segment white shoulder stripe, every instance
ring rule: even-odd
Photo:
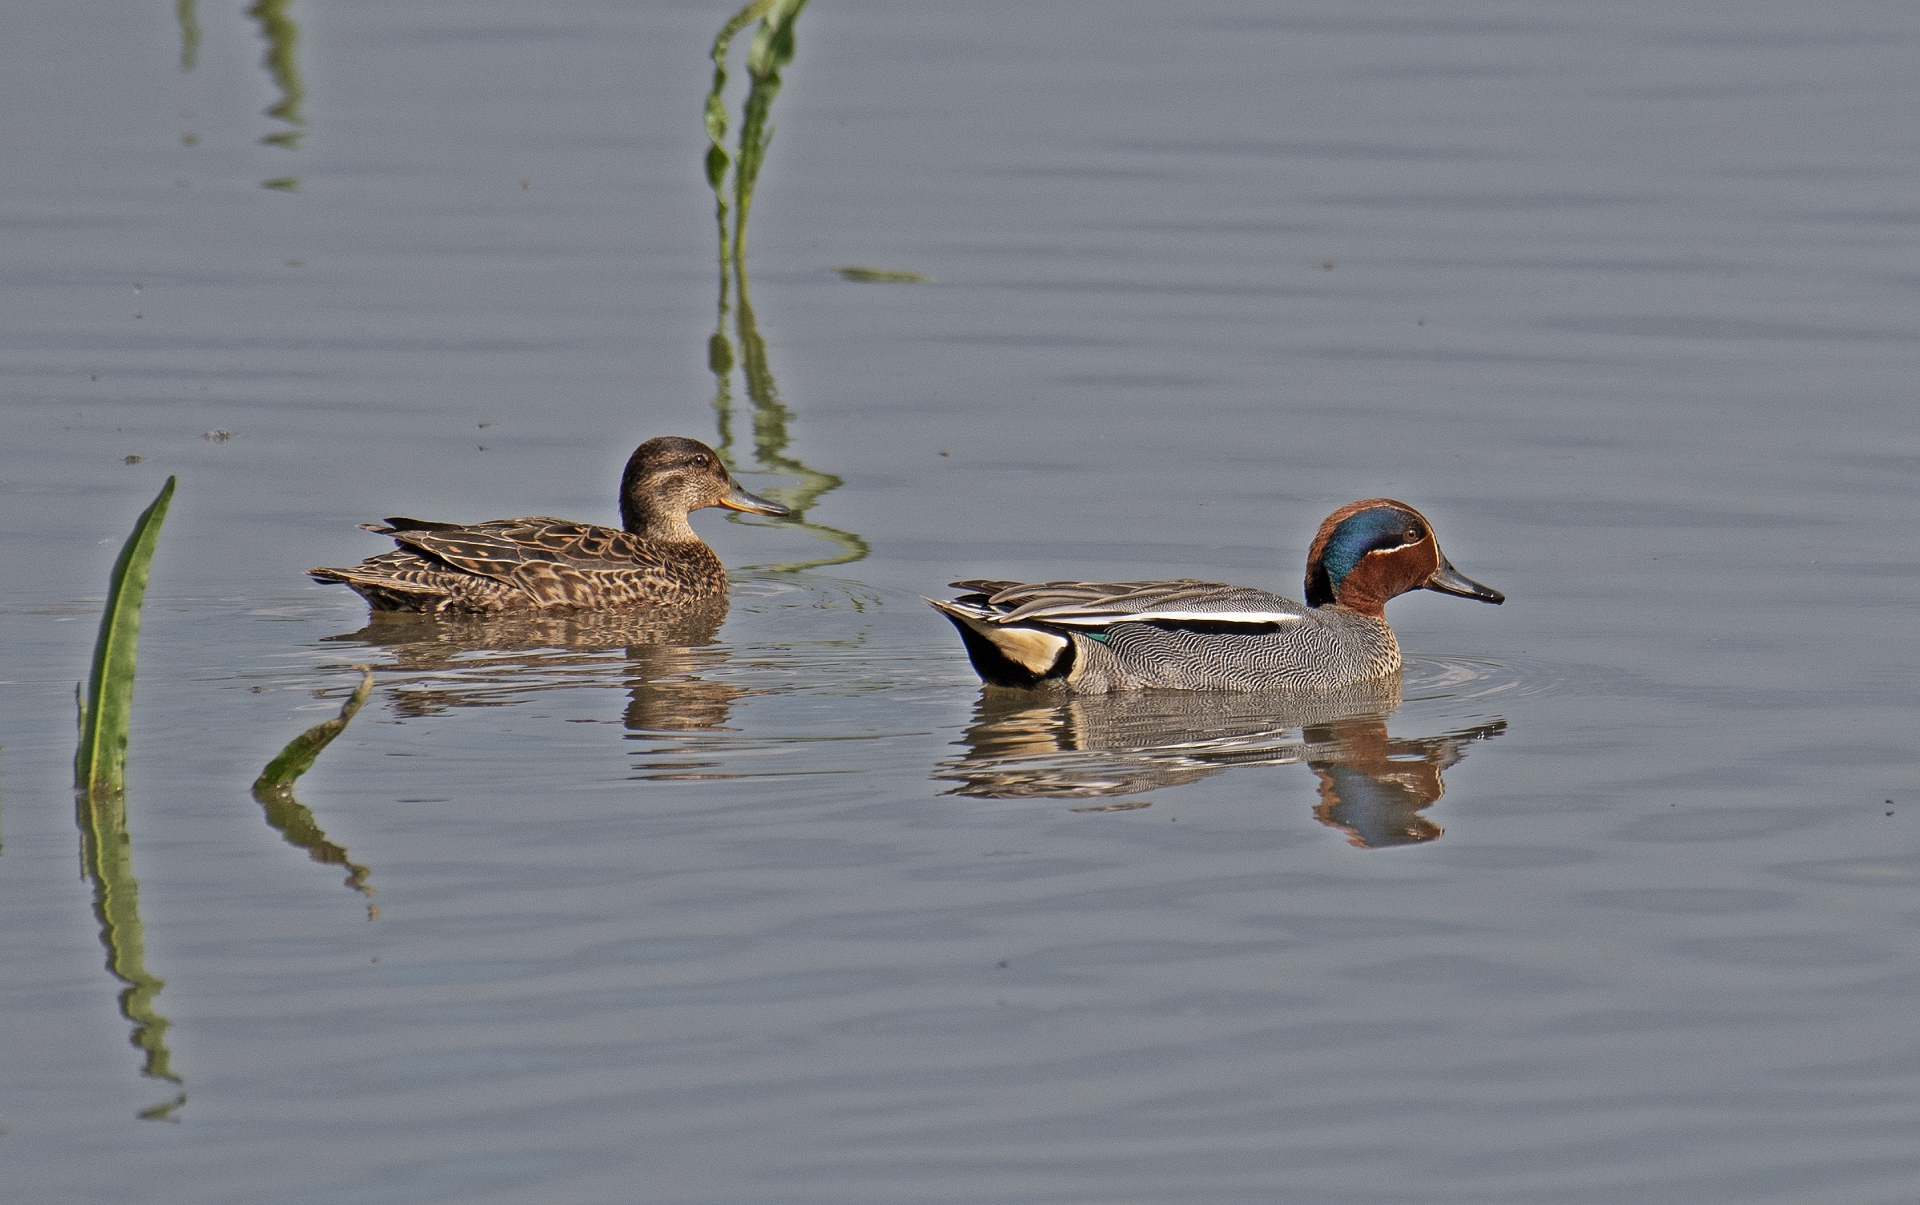
[[[1295,613],[1272,611],[1214,611],[1148,610],[1136,612],[1108,612],[1094,611],[1066,614],[1042,613],[1025,616],[1012,622],[1031,620],[1069,626],[1107,626],[1115,623],[1160,621],[1169,622],[1210,622],[1252,624],[1285,624],[1300,621],[1304,616]],[[999,622],[1010,622],[1004,616]]]

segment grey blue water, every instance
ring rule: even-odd
[[[751,216],[749,306],[718,310],[712,196],[700,171],[711,39],[733,9],[692,1],[67,5],[27,0],[0,36],[0,967],[0,1155],[11,1201],[124,1203],[1296,1203],[1303,1205],[1888,1205],[1920,1199],[1920,420],[1920,10],[1907,3],[1216,0],[1118,4],[814,0],[802,14]],[[1461,571],[1508,594],[1501,608],[1419,593],[1388,607],[1410,665],[1396,692],[1327,709],[1163,696],[1060,702],[983,694],[949,626],[919,600],[957,577],[1230,580],[1297,597],[1308,539],[1336,505],[1381,494],[1418,506]],[[724,443],[747,489],[803,499],[806,525],[694,516],[736,580],[730,611],[669,629],[615,620],[372,623],[358,598],[302,576],[390,546],[354,525],[397,513],[466,521],[537,513],[610,523],[625,456],[659,433]],[[119,542],[169,474],[180,479],[146,603],[125,804],[128,839],[83,869],[71,779],[74,697]],[[373,698],[281,806],[248,789],[282,745],[335,712],[371,666]],[[925,275],[920,283],[845,279],[849,265]],[[747,32],[726,95],[737,118]]]

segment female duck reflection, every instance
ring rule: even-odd
[[[1442,772],[1462,759],[1467,744],[1504,733],[1503,719],[1424,738],[1393,738],[1385,718],[1400,702],[1399,675],[1390,679],[1307,696],[1154,692],[1058,696],[986,687],[962,743],[966,754],[943,764],[935,777],[962,784],[949,793],[989,798],[1100,798],[1189,784],[1234,766],[1306,763],[1320,781],[1314,816],[1362,849],[1429,842],[1444,831],[1421,812],[1444,794]]]
[[[742,689],[703,677],[725,663],[728,651],[718,643],[718,633],[729,607],[725,596],[683,606],[644,611],[455,618],[392,612],[375,613],[369,626],[333,640],[379,646],[391,651],[398,676],[387,683],[396,713],[407,716],[428,715],[454,707],[506,705],[522,701],[531,693],[600,683],[613,665],[604,654],[617,649],[624,652],[624,665],[618,665],[630,697],[623,718],[627,729],[645,732],[723,731]]]

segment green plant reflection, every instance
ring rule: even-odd
[[[338,716],[313,727],[294,739],[265,767],[250,789],[255,800],[263,806],[267,822],[290,844],[307,851],[312,862],[347,868],[346,886],[370,898],[376,892],[367,882],[371,870],[351,860],[345,848],[329,840],[309,808],[299,803],[293,793],[293,783],[310,768],[322,750],[338,736],[366,702],[374,683],[372,671],[361,665],[362,679],[344,704]],[[378,919],[378,905],[368,905],[368,919]]]
[[[1065,697],[986,687],[963,739],[965,754],[940,766],[935,777],[962,784],[948,793],[990,798],[1094,799],[1171,788],[1207,778],[1235,766],[1305,763],[1319,782],[1314,817],[1362,849],[1431,842],[1444,831],[1422,812],[1444,795],[1443,771],[1460,761],[1467,744],[1500,736],[1508,726],[1502,718],[1428,737],[1390,737],[1386,717],[1400,703],[1398,679],[1323,694],[1288,695],[1139,692]],[[1127,806],[1080,808],[1084,811],[1132,810],[1146,803]]]
[[[265,110],[266,115],[294,127],[262,136],[261,142],[295,149],[304,134],[305,119],[300,109],[304,101],[304,90],[297,59],[300,29],[289,13],[292,0],[257,0],[246,12],[256,23],[267,48],[262,63],[281,94],[280,99]]]
[[[180,1085],[181,1077],[173,1071],[164,1037],[171,1023],[155,1009],[155,1002],[166,982],[148,971],[145,964],[144,929],[138,912],[139,890],[132,866],[124,795],[116,792],[90,792],[83,790],[76,793],[76,820],[80,831],[82,868],[94,887],[94,911],[100,927],[100,939],[107,952],[106,969],[125,986],[118,999],[120,1014],[133,1025],[129,1043],[144,1053],[142,1075]],[[177,1120],[174,1114],[187,1100],[184,1090],[171,1099],[142,1110],[138,1116],[151,1120]]]
[[[181,46],[180,71],[191,72],[196,64],[201,35],[195,9],[197,0],[176,0],[175,13],[180,32]]]
[[[839,476],[813,469],[789,454],[791,410],[782,402],[750,299],[746,258],[747,228],[754,192],[772,135],[771,106],[782,85],[781,71],[791,62],[795,50],[794,27],[808,0],[755,0],[733,14],[716,37],[709,52],[715,69],[704,113],[708,140],[704,173],[715,198],[719,273],[716,327],[708,342],[708,361],[716,383],[717,450],[732,471],[779,474],[798,478],[797,485],[772,487],[765,492],[793,509],[795,517],[782,523],[803,527],[836,547],[832,555],[764,567],[779,573],[861,560],[870,549],[859,535],[804,520],[805,511],[820,497],[844,483]],[[735,147],[728,149],[729,120],[724,99],[728,55],[733,38],[755,20],[760,22],[746,55],[748,88]],[[752,410],[753,469],[743,468],[735,449],[733,373],[738,366]]]

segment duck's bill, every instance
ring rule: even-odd
[[[719,500],[719,505],[728,509],[744,512],[772,516],[786,516],[792,513],[789,507],[760,497],[746,491],[736,483],[732,484],[731,492]]]
[[[1472,580],[1461,574],[1442,556],[1437,569],[1424,584],[1425,589],[1451,595],[1474,599],[1498,605],[1504,602],[1505,597],[1502,592]]]

